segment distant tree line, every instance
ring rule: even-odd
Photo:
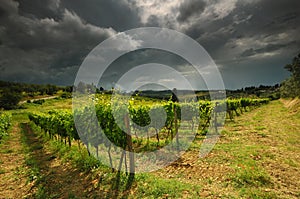
[[[73,87],[74,91],[76,91],[78,93],[83,93],[81,94],[88,93],[98,93],[96,94],[103,93],[109,93],[111,94],[113,89],[112,87],[112,90],[109,90],[107,91],[102,87],[99,88],[92,83],[91,84],[82,82],[83,81],[81,81],[77,84],[78,85]]]
[[[0,108],[8,110],[9,109],[14,109],[18,107],[18,104],[22,98],[39,96],[40,95],[55,95],[59,90],[63,90],[64,92],[71,93],[72,91],[72,86],[58,86],[50,84],[42,85],[38,84],[34,84],[20,83],[14,82],[0,81]]]
[[[291,73],[291,76],[289,78],[282,82],[281,89],[281,96],[284,97],[292,97],[290,98],[300,97],[300,52],[297,56],[293,58],[292,63],[286,65],[285,68],[286,69]]]
[[[8,90],[17,93],[23,93],[31,97],[38,95],[53,95],[57,93],[57,91],[61,90],[64,88],[59,86],[48,84],[45,85],[35,84],[20,83],[12,82],[0,81],[0,90],[3,91]]]
[[[280,85],[278,84],[274,84],[276,85],[262,85],[255,87],[257,86],[251,86],[235,90],[227,90],[226,93],[227,97],[237,98],[244,97],[252,97],[269,98],[272,100],[279,99],[280,97]]]

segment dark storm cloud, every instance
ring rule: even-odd
[[[205,8],[206,4],[206,2],[201,0],[187,0],[180,5],[179,10],[179,14],[177,18],[177,19],[179,22],[183,22],[190,18],[191,17],[196,14],[200,14]]]
[[[255,49],[251,48],[244,51],[239,55],[242,57],[247,57],[263,53],[269,52],[273,52],[279,50],[283,48],[287,48],[294,44],[295,42],[296,41],[292,41],[292,42],[284,44],[269,44],[262,48]]]
[[[99,87],[101,86],[107,89],[114,87],[117,82],[123,75],[136,67],[146,64],[150,64],[147,66],[152,68],[155,63],[164,65],[169,66],[179,72],[184,76],[188,78],[190,82],[193,86],[197,85],[197,87],[201,86],[202,89],[206,88],[204,81],[201,76],[193,66],[186,60],[178,55],[167,51],[155,49],[143,49],[139,50],[133,51],[122,56],[115,60],[106,70],[102,76],[99,83]],[[145,82],[148,82],[149,78],[153,79],[157,78],[162,81],[167,81],[163,80],[170,74],[165,74],[160,71],[156,71],[155,77],[150,77],[145,74],[142,76],[138,76],[131,72],[130,74],[133,80]],[[174,86],[178,88],[185,88],[180,81],[176,82],[176,79],[169,79],[174,82]],[[125,85],[121,85],[124,89],[128,90]]]
[[[136,11],[133,2],[131,4],[124,0],[60,0],[28,0],[24,1],[22,0],[18,0],[19,6],[19,14],[23,16],[40,19],[47,18],[52,18],[59,21],[63,16],[64,9],[66,9],[77,14],[78,16],[86,22],[100,27],[108,28],[110,27],[118,31],[123,31],[129,28],[134,28],[140,26],[140,20],[139,16]]]
[[[110,36],[122,31],[143,26],[153,26],[173,28],[188,35],[198,41],[208,52],[219,66],[227,86],[231,88],[237,88],[245,85],[265,83],[271,84],[281,82],[287,75],[282,67],[300,51],[300,1],[296,0],[287,1],[283,0],[212,0],[167,0],[163,1],[155,0],[75,0],[28,0],[24,1],[0,0],[0,79],[18,81],[65,84],[72,84],[79,66],[87,54],[99,43]],[[129,68],[140,64],[155,61],[178,68],[186,64],[175,57],[160,52],[142,51],[134,55],[130,54],[117,60],[105,74],[105,79],[114,81]]]
[[[226,68],[221,67],[220,70],[222,74],[226,88],[231,89],[239,88],[256,85],[256,86],[263,85],[273,85],[280,82],[287,77],[288,73],[283,67],[289,60],[282,59],[282,57],[276,57],[272,59],[254,60],[250,62],[240,63],[238,62],[234,63],[230,63],[230,67],[224,67]]]
[[[60,0],[25,0],[27,1],[21,0],[16,0],[19,4],[19,13],[20,15],[28,17],[41,19],[46,18],[52,18],[56,20],[58,20],[62,18],[62,11],[60,8]]]
[[[240,82],[251,82],[254,84],[265,83],[278,82],[282,81],[287,74],[282,67],[291,60],[300,50],[300,1],[285,1],[281,0],[277,1],[266,0],[262,1],[206,1],[206,5],[197,11],[197,1],[186,1],[181,5],[177,19],[182,31],[198,41],[208,52],[219,66],[223,75],[226,86],[233,88],[247,85],[247,83],[240,85],[237,83],[233,83],[233,76],[241,76],[244,81]],[[182,5],[188,4],[184,8],[186,9],[182,13]],[[254,72],[248,72],[251,70],[263,74],[261,75]],[[267,75],[270,70],[275,72]],[[222,13],[222,9],[227,11]],[[276,59],[277,62],[271,61]],[[182,14],[187,12],[187,15]]]
[[[1,38],[0,53],[1,62],[0,63],[2,70],[0,77],[2,79],[17,81],[48,82],[60,84],[72,84],[70,80],[75,78],[75,73],[83,59],[91,49],[101,41],[115,33],[114,29],[108,28],[102,28],[86,23],[75,13],[64,9],[59,20],[51,18],[33,18],[38,12],[31,15],[26,14],[22,15],[19,14],[19,3],[7,0],[0,5],[5,14],[0,19],[1,22],[0,31]]]
[[[159,27],[160,24],[159,19],[157,16],[153,15],[149,16],[149,17],[147,21],[147,26],[152,27]]]
[[[143,49],[141,50],[133,51],[122,56],[115,60],[106,71],[104,75],[105,76],[109,77],[110,74],[115,74],[114,76],[118,76],[118,78],[123,74],[132,68],[139,65],[150,63],[158,63],[167,65],[171,65],[175,68],[182,65],[188,65],[189,63],[184,59],[179,56],[169,52],[161,50],[155,49]],[[118,79],[113,79],[115,81]]]
[[[0,7],[0,17],[4,17],[6,14],[6,10],[4,8]]]
[[[199,36],[198,41],[205,44],[210,50],[212,54],[219,48],[226,43],[234,43],[235,39],[248,38],[252,38],[255,40],[266,42],[266,45],[279,45],[283,48],[285,47],[284,43],[288,40],[299,40],[297,33],[299,29],[300,19],[300,13],[299,9],[300,5],[300,1],[271,1],[265,0],[256,2],[246,3],[242,1],[237,2],[236,7],[226,17],[216,20],[212,19],[209,23],[202,23],[198,21],[190,25],[187,32],[192,32],[195,36],[198,29]],[[255,43],[248,43],[248,49]],[[278,37],[281,34],[286,34],[286,36]],[[267,36],[270,40],[263,41]],[[204,29],[207,34],[201,34]],[[213,40],[220,40],[214,43]]]
[[[242,57],[247,58],[248,63],[257,59],[273,59],[273,56],[265,57],[263,55],[272,54],[277,57],[281,57],[287,61],[289,55],[290,59],[300,50],[300,38],[299,34],[300,30],[300,13],[299,9],[300,5],[300,1],[272,1],[266,0],[264,1],[237,1],[232,9],[229,10],[223,18],[214,18],[219,14],[209,15],[205,10],[193,15],[190,19],[191,23],[184,27],[185,33],[198,40],[208,51],[216,61],[219,64],[225,67],[230,68],[235,60],[241,61]],[[217,4],[213,5],[207,5],[206,9],[212,6],[211,10],[214,11],[213,7],[217,7]],[[249,59],[249,56],[253,56],[253,59]]]
[[[111,27],[118,31],[124,31],[128,29],[140,27],[140,19],[136,10],[130,6],[132,5],[123,0],[82,0],[78,1],[70,0],[61,0],[61,6],[69,10],[76,12],[81,18],[94,25],[101,27]]]

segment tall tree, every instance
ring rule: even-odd
[[[6,90],[3,90],[0,96],[0,109],[2,108],[7,110],[12,109],[18,108],[17,107],[17,106],[22,97],[21,93],[16,92],[8,89],[4,89]]]
[[[282,97],[300,97],[300,52],[297,56],[293,58],[292,63],[286,65],[285,68],[286,69],[290,72],[291,72],[291,76],[286,80],[282,83],[281,89],[281,93]]]

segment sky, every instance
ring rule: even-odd
[[[48,83],[60,85],[73,85],[78,70],[87,55],[99,44],[105,40],[127,30],[143,27],[157,27],[173,29],[187,35],[198,42],[208,53],[215,63],[220,72],[226,88],[235,89],[255,85],[273,85],[281,82],[290,75],[283,66],[291,61],[300,51],[300,0],[294,0],[154,0],[28,0],[24,1],[0,0],[0,80],[43,84]],[[171,53],[153,49],[147,49],[128,53],[114,61],[104,73],[100,83],[106,89],[114,85],[122,75],[139,64],[156,63],[167,65],[176,69],[189,68],[187,61]],[[187,80],[197,81],[198,76],[191,77],[186,75]],[[181,88],[174,80],[173,86]],[[171,76],[166,76],[164,80],[171,80]]]

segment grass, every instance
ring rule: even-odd
[[[53,110],[53,108],[58,109],[71,109],[72,107],[72,99],[63,99],[58,98],[54,99],[48,99],[42,104],[26,103],[21,106],[24,108],[20,109],[6,111],[10,113],[11,113],[13,117],[13,121],[16,122],[21,123],[28,122],[28,112],[34,112],[39,111],[46,112],[50,110]]]
[[[285,182],[278,181],[276,176],[295,175],[291,168],[293,167],[299,171],[299,161],[291,154],[299,153],[299,142],[290,142],[290,140],[300,140],[299,132],[296,134],[297,129],[296,124],[299,124],[299,120],[288,114],[288,110],[282,106],[281,102],[277,101],[273,101],[270,105],[261,107],[256,111],[246,114],[240,118],[237,118],[237,123],[243,124],[243,128],[242,131],[237,131],[237,135],[231,134],[231,142],[227,144],[220,144],[220,146],[214,148],[217,150],[221,150],[227,145],[225,148],[230,149],[233,159],[234,165],[234,173],[229,175],[233,186],[240,189],[239,195],[246,198],[280,198],[284,197],[289,198],[293,196],[286,196],[284,192],[278,191],[276,187],[282,186],[281,183],[286,184],[285,186],[293,187],[294,183],[292,179],[286,179]],[[232,132],[235,126],[228,125],[226,131]],[[288,169],[274,170],[271,168],[286,168],[286,164],[290,166]],[[251,121],[251,117],[255,123],[250,124],[246,121]],[[239,149],[235,146],[240,142]],[[294,133],[291,133],[290,129],[294,129]],[[271,153],[270,150],[277,150]],[[280,154],[286,154],[285,156],[281,156]],[[293,190],[295,195],[296,190]]]
[[[272,183],[269,175],[265,172],[263,168],[259,167],[256,166],[258,165],[248,165],[244,164],[242,165],[238,165],[235,170],[235,172],[230,179],[234,186],[238,188],[247,187],[254,187],[258,188],[265,187],[269,187],[274,183]]]
[[[274,199],[278,198],[277,194],[268,190],[250,189],[245,188],[241,188],[240,190],[239,197],[243,198],[260,199]]]
[[[2,153],[6,153],[6,154],[15,152],[11,149],[5,149],[0,151]]]
[[[167,179],[155,178],[150,174],[141,174],[136,177],[137,181],[141,182],[141,186],[138,186],[136,195],[134,195],[138,198],[179,198],[183,196],[185,194],[189,196],[190,198],[195,197],[200,194],[199,193],[200,189],[201,190],[200,186],[196,185],[192,185],[185,183],[183,183],[177,180],[171,179]]]
[[[275,101],[267,105],[244,113],[232,121],[228,120],[221,134],[220,139],[207,157],[199,159],[198,155],[204,136],[197,136],[190,148],[177,163],[155,172],[143,174],[136,174],[134,180],[130,181],[129,176],[125,173],[112,172],[110,168],[100,164],[94,157],[90,157],[83,147],[80,151],[76,145],[70,148],[59,142],[43,137],[45,143],[32,146],[28,149],[28,153],[46,148],[51,150],[54,154],[48,157],[49,161],[58,157],[62,162],[71,163],[73,167],[83,171],[90,176],[89,181],[94,181],[91,190],[96,198],[119,198],[123,197],[128,198],[295,198],[300,197],[299,185],[300,162],[297,156],[300,151],[300,113],[291,111],[283,106],[282,102]],[[36,107],[45,112],[55,107],[64,109],[72,107],[70,99],[62,101],[63,100],[47,100],[43,105],[27,104],[27,110],[18,110],[12,113],[15,120],[24,122],[28,120],[26,112],[35,111]],[[38,165],[35,159],[31,157],[26,157],[26,164],[29,168],[28,175],[31,180],[45,180],[39,173]],[[36,198],[52,198],[61,196],[49,194],[44,186],[37,186]],[[155,138],[150,140],[149,149],[155,148],[157,144]],[[68,198],[78,198],[71,190],[68,194]],[[39,130],[31,126],[39,135],[44,135]],[[53,172],[49,169],[49,175]]]
[[[99,167],[99,161],[96,160],[93,156],[89,156],[86,149],[84,147],[81,149],[78,148],[76,144],[70,147],[59,141],[50,139],[48,135],[43,132],[37,127],[34,124],[30,123],[30,127],[38,134],[45,143],[49,149],[60,157],[63,162],[70,162],[76,167],[83,171],[90,171],[91,169],[92,168]],[[35,148],[40,149],[44,147],[41,145],[36,145]],[[48,157],[49,159],[50,160],[57,157],[54,155]]]
[[[300,162],[296,154],[299,154],[300,145],[299,143],[300,135],[299,131],[300,127],[300,122],[297,114],[293,115],[289,114],[289,110],[283,107],[282,101],[275,101],[267,105],[245,113],[233,121],[227,121],[225,127],[221,133],[220,139],[208,156],[203,159],[189,161],[193,155],[197,154],[202,143],[203,138],[199,137],[195,140],[188,154],[183,159],[193,165],[201,175],[192,171],[184,170],[180,167],[168,168],[162,171],[159,176],[167,176],[173,174],[173,178],[181,181],[188,182],[193,184],[198,178],[207,180],[198,181],[198,185],[204,190],[209,190],[210,195],[206,197],[245,198],[297,198],[299,183]],[[286,193],[283,187],[287,187],[290,193]],[[188,176],[191,180],[187,180]],[[180,171],[174,171],[176,169]]]
[[[77,145],[74,145],[71,147],[65,145],[59,141],[55,140],[50,140],[43,132],[39,132],[39,135],[44,139],[47,149],[49,146],[49,149],[57,154],[63,162],[71,162],[73,166],[81,170],[82,171],[91,173],[95,176],[101,176],[101,184],[96,185],[96,187],[101,186],[101,192],[105,192],[112,197],[116,197],[116,192],[121,195],[127,194],[128,175],[123,172],[112,172],[110,168],[106,166],[100,164],[93,156],[89,156],[85,148],[78,149]],[[198,193],[199,187],[190,185],[176,180],[159,178],[155,177],[153,174],[136,174],[131,188],[135,191],[135,197],[142,198],[160,198],[163,196],[168,197],[181,198],[182,195],[185,194],[196,196]],[[32,124],[31,126],[36,133],[40,130]],[[191,187],[195,190],[196,191],[191,191]],[[71,194],[70,196],[71,198],[75,195]]]
[[[265,130],[267,128],[264,126],[256,126],[254,129],[258,131]]]
[[[23,147],[25,155],[26,153],[25,160],[25,164],[27,168],[26,174],[28,177],[28,183],[34,182],[34,180],[37,185],[42,178],[42,177],[40,173],[40,169],[37,161],[32,154],[38,148],[35,146],[39,146],[39,143],[38,145],[34,144],[30,146],[28,145],[29,141],[26,135],[25,136],[26,131],[23,124],[21,124],[21,140]]]

